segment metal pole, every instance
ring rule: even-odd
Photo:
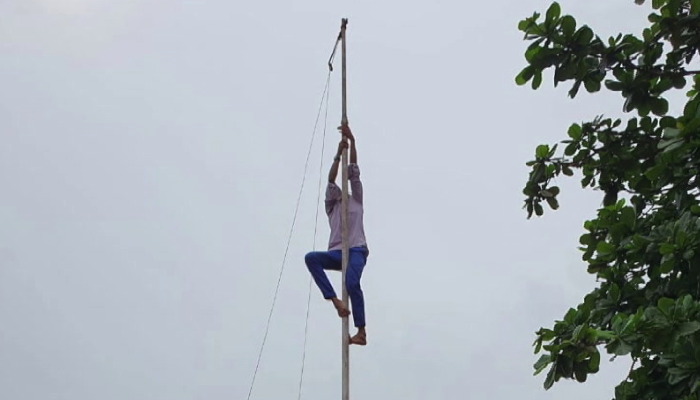
[[[349,309],[347,288],[346,287],[346,273],[349,255],[348,237],[348,152],[345,148],[342,154],[342,197],[341,218],[342,234],[341,232],[342,248],[342,303]],[[349,317],[342,318],[342,400],[349,400]],[[341,25],[342,73],[342,125],[347,124],[346,69],[346,28],[348,20],[343,17]]]

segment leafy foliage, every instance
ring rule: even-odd
[[[594,219],[585,221],[579,247],[589,272],[598,278],[598,286],[551,328],[540,328],[534,344],[536,353],[543,353],[534,366],[535,374],[546,372],[544,386],[548,389],[562,378],[585,382],[589,375],[599,372],[602,351],[614,357],[629,356],[634,360],[629,375],[615,390],[615,399],[700,399],[700,196],[700,71],[689,70],[700,50],[700,0],[652,0],[649,24],[640,37],[630,34],[602,39],[587,25],[579,26],[574,17],[562,14],[559,4],[553,3],[543,17],[538,12],[520,22],[519,28],[531,43],[524,54],[528,65],[516,76],[516,83],[538,89],[547,70],[553,71],[553,84],[570,83],[569,96],[574,99],[583,88],[591,94],[606,89],[622,95],[622,111],[635,115],[626,121],[599,116],[590,121],[571,125],[564,140],[552,146],[540,144],[535,151],[535,159],[527,163],[532,169],[523,191],[528,218],[544,215],[545,204],[554,211],[559,208],[559,187],[552,184],[554,177],[581,174],[581,187],[602,191],[603,202]],[[687,88],[687,99],[681,115],[669,115],[669,91]]]

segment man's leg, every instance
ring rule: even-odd
[[[365,326],[365,312],[364,297],[360,282],[363,271],[367,261],[365,252],[361,250],[351,250],[350,254],[346,279],[346,285],[351,302],[355,326],[358,328],[357,334],[351,338],[350,343],[360,345],[367,345]]]
[[[308,269],[317,285],[321,291],[324,298],[331,301],[336,309],[340,317],[345,317],[350,315],[350,311],[344,306],[342,302],[337,296],[324,270],[342,270],[342,251],[328,251],[326,252],[310,252],[306,254],[305,261]]]

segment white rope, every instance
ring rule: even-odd
[[[320,156],[319,177],[319,183],[317,196],[316,209],[313,243],[313,250],[316,251],[316,245],[318,225],[319,212],[321,200],[321,195],[323,184],[323,159],[325,148],[325,141],[327,129],[328,105],[330,94],[330,90],[327,90],[322,143]],[[305,365],[308,334],[308,328],[310,308],[311,294],[313,283],[313,279],[309,276],[309,288],[306,309],[306,317],[303,349],[301,370],[297,400],[301,399]]]
[[[307,173],[310,156],[324,100],[327,102],[326,96],[329,86],[331,73],[329,70],[328,75],[321,99],[308,150],[302,180],[294,213],[286,247],[283,258],[277,283],[268,317],[264,335],[260,348],[247,399],[250,400],[254,387],[262,356],[266,342],[273,313],[279,291],[280,286],[294,229],[297,217]],[[324,133],[325,136],[325,128]]]

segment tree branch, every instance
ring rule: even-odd
[[[630,377],[632,373],[634,368],[637,361],[637,358],[633,358],[633,361],[630,367],[630,369],[627,376],[626,380],[630,380]]]

